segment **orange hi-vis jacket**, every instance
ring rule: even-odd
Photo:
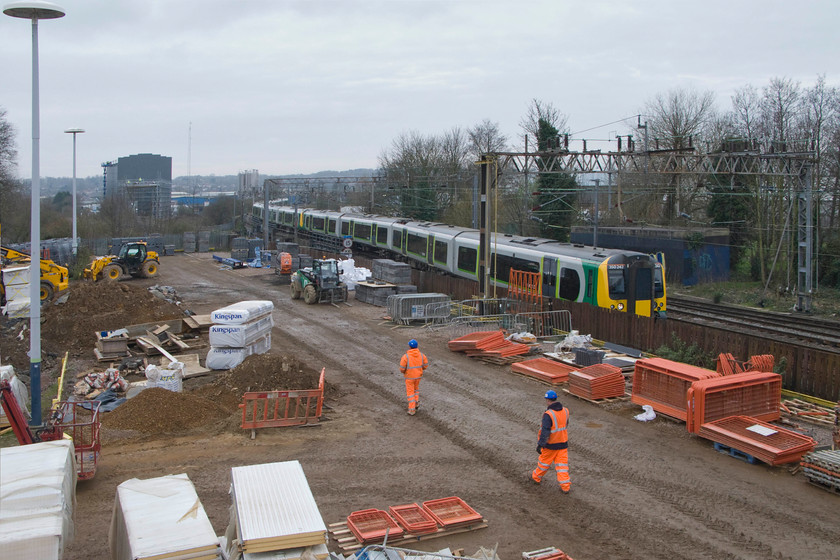
[[[566,449],[568,446],[568,436],[567,427],[569,416],[568,410],[559,403],[552,403],[544,414],[541,429],[539,435],[539,445],[547,449]]]
[[[402,356],[400,364],[400,370],[404,375],[406,379],[420,379],[422,376],[424,371],[428,366],[428,358],[417,348],[410,349]]]

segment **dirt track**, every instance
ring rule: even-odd
[[[185,435],[154,437],[135,432],[107,434],[95,479],[77,484],[76,537],[64,556],[68,560],[108,559],[108,529],[117,485],[126,480],[187,472],[218,534],[223,534],[228,522],[230,471],[232,466],[299,459],[326,524],[340,522],[353,511],[458,495],[484,515],[490,527],[475,532],[417,543],[416,549],[463,548],[467,554],[497,544],[502,560],[517,560],[523,551],[556,546],[578,560],[615,559],[807,559],[836,557],[840,546],[840,497],[814,487],[785,469],[749,464],[715,452],[711,444],[686,433],[684,425],[662,419],[643,424],[632,418],[642,410],[631,403],[597,406],[561,393],[561,400],[570,410],[570,466],[573,488],[570,496],[561,495],[551,470],[539,488],[528,484],[526,477],[536,463],[536,433],[543,408],[544,384],[511,374],[508,367],[485,364],[448,351],[445,336],[419,327],[399,328],[382,320],[383,309],[351,301],[352,306],[309,305],[289,299],[288,286],[278,286],[272,270],[223,271],[206,254],[165,257],[157,280],[137,283],[173,285],[189,309],[201,314],[242,299],[272,299],[275,304],[272,353],[292,355],[315,369],[326,368],[328,381],[337,386],[341,395],[329,401],[326,420],[316,427],[263,430],[254,441],[225,422]],[[415,417],[407,416],[403,381],[396,366],[409,338],[417,338],[432,364],[421,384],[422,408]],[[186,389],[204,382],[189,379]]]

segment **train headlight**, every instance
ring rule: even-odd
[[[611,311],[613,309],[615,309],[615,305],[611,305],[610,307]]]
[[[623,303],[619,303],[617,306],[617,308],[619,311],[623,311],[624,307],[624,305]]]

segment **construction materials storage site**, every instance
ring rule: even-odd
[[[155,276],[120,281],[72,282],[64,296],[42,307],[43,394],[64,403],[98,399],[98,432],[85,449],[67,439],[21,445],[8,429],[2,440],[2,510],[0,559],[32,549],[21,536],[55,521],[45,513],[40,521],[9,517],[27,502],[42,503],[21,479],[49,466],[45,454],[58,453],[53,477],[73,466],[75,480],[62,482],[60,529],[43,537],[64,560],[124,558],[275,558],[406,557],[421,551],[476,558],[675,559],[831,558],[840,550],[840,462],[837,458],[834,403],[785,392],[772,355],[720,355],[717,371],[675,362],[612,343],[602,333],[580,330],[572,313],[494,315],[483,322],[448,320],[457,306],[444,294],[403,289],[403,300],[383,297],[385,263],[339,298],[294,298],[294,288],[273,268],[237,267],[206,252],[161,257]],[[562,494],[551,470],[538,486],[529,481],[539,456],[534,449],[548,390],[568,409],[570,494]],[[28,382],[28,321],[2,318],[2,365],[12,365],[18,381]],[[406,389],[399,362],[413,339],[430,362],[420,385],[420,408],[406,415]],[[530,328],[547,322],[552,332]],[[66,418],[54,425],[68,432]]]

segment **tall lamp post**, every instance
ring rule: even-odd
[[[72,251],[74,258],[77,256],[78,243],[77,230],[77,207],[76,174],[76,138],[77,134],[86,132],[82,129],[78,128],[71,128],[64,131],[64,132],[73,135],[73,168],[72,191]]]
[[[54,3],[37,0],[31,0],[8,3],[2,11],[8,16],[31,20],[32,26],[32,167],[31,190],[31,231],[30,252],[31,256],[30,275],[30,353],[31,425],[38,426],[42,425],[41,408],[41,361],[40,300],[40,198],[39,151],[40,130],[39,113],[38,44],[38,19],[57,19],[65,15],[64,10]]]

